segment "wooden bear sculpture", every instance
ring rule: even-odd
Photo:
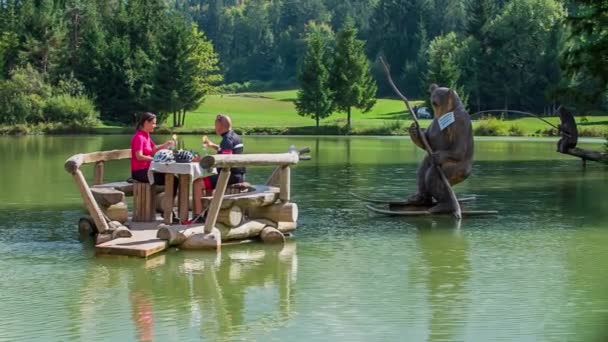
[[[431,96],[431,102],[434,112],[434,117],[432,122],[426,130],[421,130],[425,135],[433,153],[430,157],[426,156],[417,170],[417,193],[409,197],[406,201],[407,205],[418,206],[432,206],[430,211],[434,213],[450,212],[454,210],[446,185],[442,182],[439,174],[435,166],[440,166],[452,186],[465,180],[471,174],[474,152],[473,132],[470,118],[457,94],[454,90],[433,84],[430,88]],[[423,149],[425,148],[418,134],[418,129],[415,123],[409,129],[411,139],[416,145]],[[437,202],[433,207],[433,199]]]

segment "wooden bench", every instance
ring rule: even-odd
[[[91,186],[92,190],[94,188],[101,188],[114,189],[122,192],[127,196],[132,196],[133,194],[133,190],[134,186],[133,183],[130,183],[126,181],[119,181],[117,182],[113,182],[95,185]]]
[[[224,195],[220,208],[222,209],[226,209],[236,205],[243,207],[258,206],[266,206],[275,203],[279,197],[280,189],[277,187],[262,185],[248,186],[249,191],[242,192]],[[204,207],[208,208],[211,204],[212,196],[206,196],[201,198]]]
[[[116,181],[118,182],[113,182],[95,185],[91,186],[91,188],[105,188],[114,189],[123,192],[127,196],[133,196],[134,186],[135,181],[133,183],[125,181]],[[157,185],[155,188],[156,194],[164,191],[164,186]]]

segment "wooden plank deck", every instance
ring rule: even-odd
[[[102,254],[123,255],[130,256],[147,257],[163,251],[167,249],[168,245],[167,241],[161,240],[156,237],[157,233],[157,226],[163,222],[158,216],[156,222],[129,222],[128,224],[133,236],[129,238],[120,238],[112,240],[96,246],[96,253]]]

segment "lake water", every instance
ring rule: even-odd
[[[476,159],[473,176],[455,189],[460,196],[477,195],[473,208],[501,211],[497,217],[463,219],[460,226],[451,218],[399,218],[371,215],[349,192],[378,197],[401,198],[415,190],[415,169],[424,152],[414,147],[407,137],[244,137],[246,152],[285,152],[290,145],[312,148],[312,161],[302,161],[292,173],[292,195],[300,210],[299,229],[284,249],[253,244],[223,248],[221,253],[171,250],[149,259],[95,256],[91,245],[78,242],[77,222],[84,212],[74,181],[63,169],[63,161],[75,153],[127,148],[130,136],[58,136],[50,137],[0,137],[0,341],[140,340],[177,341],[191,340],[334,341],[606,341],[608,337],[608,167],[590,162],[584,171],[579,160],[555,153],[555,140],[476,139]],[[107,180],[124,180],[128,175],[128,160],[106,164]],[[265,181],[271,168],[249,168],[248,180],[253,183]],[[197,148],[199,136],[184,136],[186,148]],[[587,141],[581,147],[602,149],[601,141]],[[86,167],[86,174],[92,177],[92,168]],[[154,136],[158,143],[167,137]]]

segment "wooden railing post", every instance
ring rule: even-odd
[[[285,203],[290,201],[290,167],[288,166],[282,166],[280,172],[280,192],[279,199],[283,202]]]
[[[220,208],[228,182],[230,175],[230,169],[222,168],[220,173],[213,197],[209,208],[207,214],[205,225],[205,234],[211,233],[216,223]]]
[[[94,185],[98,185],[103,184],[104,174],[104,161],[99,161],[95,163],[94,172]]]

